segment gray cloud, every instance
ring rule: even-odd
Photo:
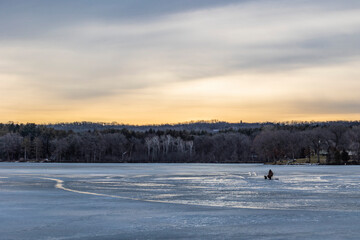
[[[179,81],[195,81],[202,78],[260,71],[284,71],[360,60],[360,5],[358,1],[251,1],[189,1],[167,1],[163,0],[151,1],[140,0],[112,1],[91,1],[16,1],[0,2],[0,53],[4,58],[0,63],[0,69],[2,73],[18,75],[28,86],[36,91],[52,91],[58,98],[71,101],[131,93],[135,89],[156,86]]]
[[[189,0],[176,1],[160,0],[153,0],[149,1],[145,0],[105,0],[101,1],[93,0],[79,0],[75,1],[69,0],[56,1],[40,0],[34,0],[30,1],[24,0],[14,0],[12,1],[0,1],[0,29],[1,37],[10,39],[19,38],[30,38],[45,34],[53,28],[57,28],[66,25],[71,25],[78,22],[85,22],[93,20],[135,22],[147,19],[157,18],[161,16],[186,11],[192,11],[198,9],[215,7],[235,3],[246,2],[250,0],[199,0],[195,1]]]
[[[289,112],[295,113],[316,114],[359,114],[360,104],[358,101],[338,100],[339,101],[319,99],[318,100],[308,101],[301,101],[293,102],[288,106],[292,108]]]

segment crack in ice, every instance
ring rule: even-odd
[[[64,185],[64,181],[60,179],[52,178],[44,178],[42,177],[41,179],[54,181],[56,182],[55,187],[55,188],[70,192],[81,194],[97,196],[114,198],[128,200],[156,203],[178,204],[183,205],[198,206],[209,207],[217,207],[236,208],[257,209],[265,209],[263,208],[248,206],[232,206],[220,204],[212,203],[198,203],[182,201],[166,201],[160,200],[144,199],[138,198],[124,197],[116,195],[99,193],[84,191],[77,190],[65,187]]]

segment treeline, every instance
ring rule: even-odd
[[[124,128],[134,131],[148,131],[151,129],[157,131],[175,130],[180,131],[184,130],[191,131],[215,131],[228,129],[251,128],[256,128],[272,123],[244,123],[241,121],[237,123],[230,123],[222,121],[214,120],[208,121],[193,121],[181,123],[173,124],[164,124],[142,125],[136,125],[122,124],[115,122],[110,123],[100,122],[83,122],[61,123],[44,125],[44,126],[51,127],[57,130],[72,130],[76,132],[81,132],[83,131],[94,130],[117,129],[120,130]]]
[[[294,159],[316,157],[320,163],[320,158],[326,158],[326,164],[356,164],[360,162],[360,127],[358,122],[328,122],[326,123],[306,123],[300,124],[276,123],[247,128],[221,130],[217,132],[177,130],[168,129],[162,130],[133,131],[125,128],[121,129],[107,129],[76,132],[72,130],[59,130],[48,126],[32,124],[18,124],[12,123],[0,124],[0,161],[30,161],[77,162],[198,162],[220,163],[271,162],[281,160],[290,161]]]
[[[222,121],[214,120],[208,121],[193,121],[181,123],[173,124],[164,124],[142,125],[135,125],[123,124],[115,122],[110,123],[102,122],[90,122],[82,121],[84,122],[61,123],[52,124],[44,125],[42,126],[53,128],[57,130],[72,130],[76,132],[79,132],[91,130],[97,130],[116,129],[120,130],[124,128],[134,131],[148,131],[151,129],[157,131],[175,130],[180,131],[184,130],[191,131],[201,131],[214,132],[226,130],[235,130],[253,128],[261,128],[265,126],[282,126],[286,125],[297,126],[321,126],[335,123],[344,125],[345,126],[350,126],[360,125],[360,122],[351,121],[353,122],[346,121],[330,122],[299,122],[295,121],[287,122],[275,123],[269,122],[253,123],[249,123],[241,121],[235,123],[231,123]]]

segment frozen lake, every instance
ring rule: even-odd
[[[360,231],[360,166],[269,166],[250,164],[108,164],[0,163],[0,239],[158,239],[343,239],[359,239]],[[278,180],[269,181],[263,179],[270,167]]]

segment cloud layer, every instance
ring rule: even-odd
[[[16,1],[0,2],[0,103],[1,121],[68,121],[83,120],[143,123],[168,122],[215,118],[231,121],[251,121],[356,119],[360,117],[359,98],[356,93],[360,88],[359,70],[360,60],[360,4],[355,1],[263,1],[195,1],[185,1],[178,5],[175,1],[136,1],[63,1],[59,2],[37,1]]]

